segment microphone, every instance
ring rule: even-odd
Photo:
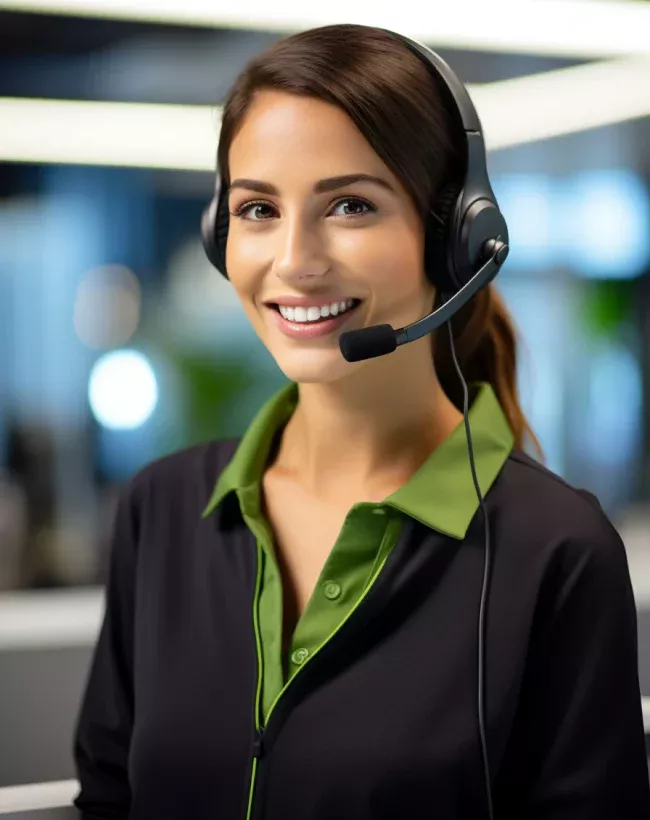
[[[498,239],[491,239],[484,244],[484,254],[491,256],[465,285],[440,307],[421,319],[407,326],[396,330],[388,323],[345,332],[340,336],[339,343],[340,349],[345,359],[350,362],[359,361],[384,355],[392,352],[399,346],[416,340],[432,332],[445,323],[481,289],[489,283],[496,275],[508,256],[509,246]]]

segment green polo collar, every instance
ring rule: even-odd
[[[403,486],[383,501],[429,527],[458,539],[463,539],[479,505],[472,478],[464,423],[460,423],[431,454],[427,460]],[[236,491],[240,498],[256,492],[261,480],[275,434],[286,424],[294,411],[298,400],[298,384],[291,381],[271,397],[262,407],[239,442],[236,452],[219,477],[209,503],[203,513],[204,518],[211,514],[229,492]],[[476,383],[478,390],[470,407],[469,416],[477,477],[484,497],[503,466],[514,444],[514,437],[492,388],[488,383]]]

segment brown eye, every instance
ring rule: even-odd
[[[242,204],[235,212],[231,212],[231,215],[248,221],[264,221],[269,218],[273,209],[268,203],[260,202],[251,202]]]
[[[337,201],[334,206],[334,210],[342,207],[342,213],[334,215],[339,215],[351,217],[362,216],[368,213],[376,212],[376,208],[366,201],[356,198],[350,197]]]

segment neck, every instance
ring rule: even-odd
[[[298,404],[284,431],[274,464],[275,469],[321,499],[346,501],[352,492],[379,500],[398,488],[424,463],[431,453],[462,420],[462,415],[451,403],[441,388],[432,363],[430,339],[426,338],[399,348],[392,354],[367,361],[349,377],[335,382],[300,383]]]

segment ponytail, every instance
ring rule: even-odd
[[[491,385],[514,435],[516,449],[525,449],[530,444],[540,462],[544,462],[544,454],[540,444],[525,416],[519,402],[517,383],[517,334],[512,320],[500,296],[493,285],[489,285],[456,314],[451,321],[455,352],[464,378],[468,385],[474,382],[486,382]],[[463,411],[463,390],[451,355],[448,328],[437,331],[433,338],[434,364],[442,388],[458,410]]]

